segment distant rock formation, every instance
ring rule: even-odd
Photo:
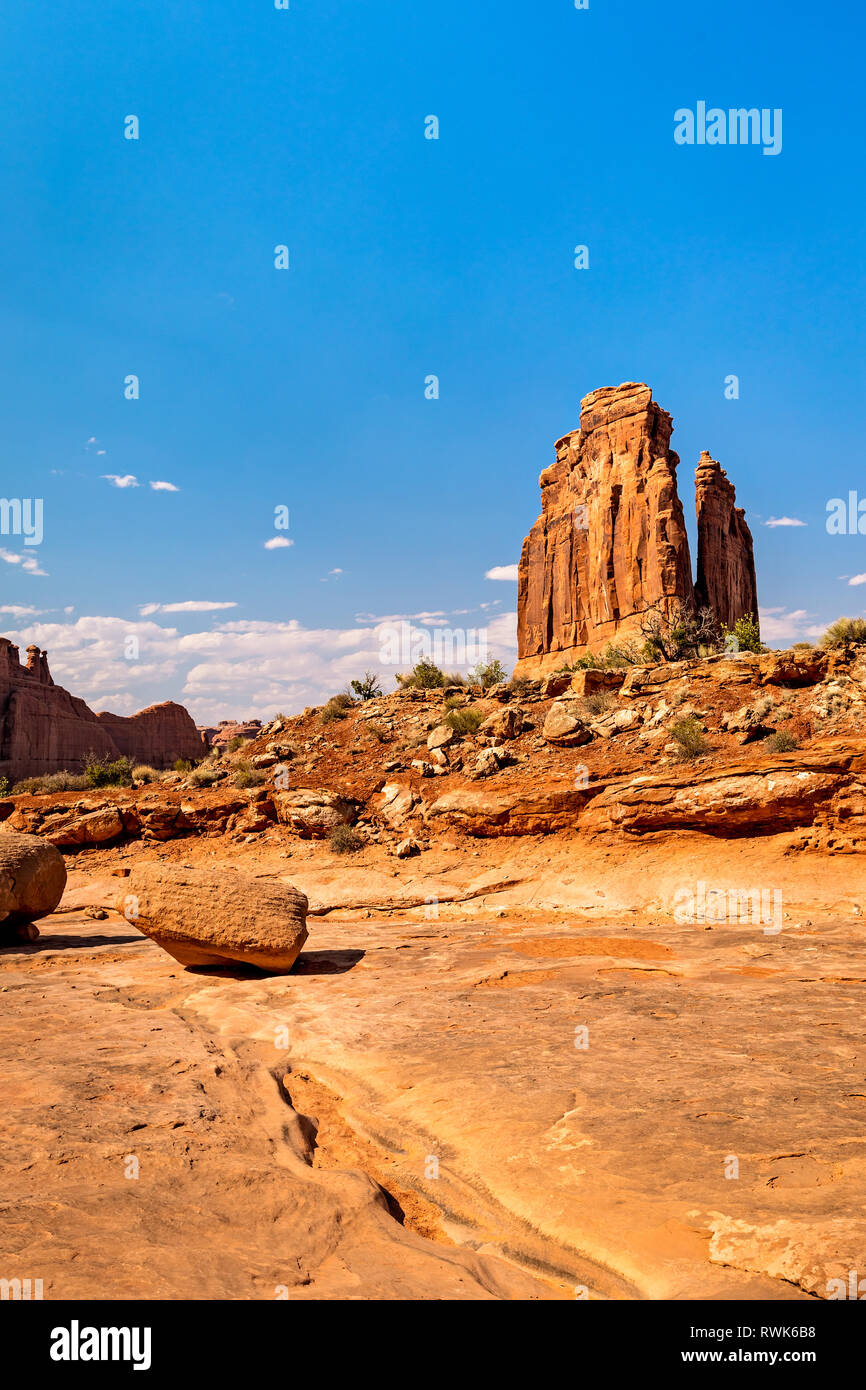
[[[640,638],[643,618],[649,608],[665,610],[677,603],[713,607],[718,622],[732,625],[735,618],[757,611],[752,542],[743,512],[734,507],[734,489],[719,466],[703,454],[698,470],[699,588],[693,584],[688,539],[676,482],[678,455],[669,448],[672,417],[653,400],[650,388],[638,382],[592,391],[581,403],[580,427],[556,442],[556,461],[540,475],[543,511],[523,544],[518,574],[518,674],[536,677],[584,654],[601,651],[614,638]]]
[[[54,683],[48,667],[47,654],[34,645],[27,648],[27,665],[20,663],[19,648],[0,636],[0,775],[11,782],[60,770],[82,771],[89,754],[115,759],[125,754],[136,762],[145,762],[162,769],[180,758],[202,758],[208,747],[185,708],[172,702],[156,705],[128,718],[107,713],[95,714],[85,703]]]
[[[733,629],[736,618],[757,613],[757,591],[752,538],[743,510],[735,507],[735,490],[718,462],[705,451],[701,454],[696,474],[696,504],[698,531],[697,575],[695,585],[695,602],[697,606],[711,608],[718,623]]]
[[[263,726],[261,719],[251,719],[246,721],[222,720],[215,726],[198,726],[199,731],[211,747],[219,749],[223,748],[235,738],[254,740],[261,735]]]

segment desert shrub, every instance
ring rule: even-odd
[[[742,616],[736,620],[733,629],[729,629],[723,624],[721,629],[723,644],[728,651],[745,651],[759,653],[765,650],[764,646],[761,641],[757,614]]]
[[[778,753],[794,751],[799,747],[797,741],[789,731],[777,731],[762,741],[761,746],[762,750]]]
[[[132,769],[132,778],[135,783],[151,783],[161,781],[161,773],[149,765],[140,764],[142,765],[135,765]]]
[[[634,665],[644,664],[652,660],[652,652],[648,650],[646,642],[632,639],[626,639],[616,643],[609,643],[603,655],[599,660],[599,664],[605,669],[620,669]]]
[[[526,677],[512,678],[508,685],[508,689],[511,694],[518,699],[525,698],[533,692],[536,686],[536,682]]]
[[[177,773],[183,774],[192,771],[193,767],[193,763],[187,759],[177,758],[173,764],[173,770]]]
[[[27,793],[58,792],[70,790],[85,790],[89,785],[84,774],[76,773],[66,770],[61,770],[53,773],[26,779],[16,784],[12,790],[16,793]]]
[[[646,660],[678,661],[698,656],[701,651],[716,651],[720,645],[713,611],[705,607],[696,612],[687,604],[677,600],[648,609],[642,616],[641,625]]]
[[[331,698],[321,710],[320,718],[322,725],[346,718],[346,711],[356,703],[347,692],[340,692]]]
[[[479,710],[467,707],[449,709],[441,721],[460,736],[462,736],[476,732],[483,720],[484,714]]]
[[[506,681],[506,673],[499,658],[486,662],[479,661],[469,673],[468,678],[471,684],[480,685],[484,691],[494,686]]]
[[[407,674],[398,674],[396,678],[400,686],[406,688],[413,687],[423,689],[434,689],[441,688],[448,684],[463,683],[462,677],[446,676],[444,672],[431,661],[422,658]]]
[[[84,775],[86,786],[94,788],[112,785],[131,785],[132,779],[132,765],[130,760],[124,757],[114,760],[110,760],[104,756],[100,757],[90,754],[86,762]]]
[[[372,721],[368,721],[367,726],[369,734],[381,744],[389,743],[392,737],[388,730],[381,725]]]
[[[773,709],[775,702],[772,696],[767,695],[759,698],[753,703],[752,708],[755,715],[760,719],[765,717]]]
[[[585,697],[581,702],[583,710],[589,715],[596,716],[601,715],[609,711],[617,703],[609,691],[599,691]]]
[[[235,788],[244,789],[262,785],[266,780],[266,774],[264,770],[255,768],[248,759],[240,759],[235,763],[232,781]]]
[[[677,759],[683,761],[695,759],[707,751],[709,744],[697,720],[690,716],[677,721],[670,729],[671,738],[677,746]]]
[[[10,786],[8,778],[4,776],[0,776],[0,798],[4,798],[9,794]]]
[[[187,780],[192,786],[206,788],[214,785],[223,779],[222,772],[212,767],[204,766],[200,766],[192,770]]]
[[[249,740],[239,735],[235,735],[225,744],[225,749],[228,754],[232,754],[236,752],[246,744]]]
[[[363,702],[380,696],[383,694],[378,675],[369,671],[365,671],[364,676],[359,680],[351,680],[350,685],[351,692]]]
[[[346,824],[339,824],[332,831],[329,838],[330,847],[333,852],[342,854],[356,852],[364,847],[365,842],[362,836],[352,827]]]
[[[826,649],[849,644],[860,645],[866,643],[866,621],[862,618],[839,618],[829,626],[821,638],[819,645]]]

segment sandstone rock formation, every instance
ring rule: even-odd
[[[687,534],[676,482],[678,455],[670,449],[672,417],[653,400],[649,386],[631,382],[594,391],[582,400],[580,427],[556,442],[556,462],[541,473],[542,512],[523,544],[518,577],[518,676],[538,677],[590,651],[600,652],[613,639],[640,638],[644,616],[650,608],[666,614],[676,605],[696,606]],[[697,605],[715,608],[717,621],[732,626],[737,617],[758,612],[751,539],[742,511],[734,507],[734,491],[721,468],[704,453],[697,470],[699,561]]]
[[[287,883],[263,880],[231,871],[189,868],[175,865],[147,863],[134,867],[116,906],[126,918],[184,965],[211,966],[234,962],[248,964],[275,974],[290,971],[307,937],[305,921],[308,904],[306,897]]]
[[[0,834],[0,940],[22,924],[30,923],[53,912],[59,903],[66,884],[67,874],[62,855],[53,845],[36,835],[20,834],[11,831]]]
[[[340,825],[353,824],[357,818],[359,806],[350,798],[346,798],[326,790],[298,789],[274,793],[274,802],[278,820],[293,829],[304,838],[324,838]]]
[[[186,709],[171,702],[155,705],[129,718],[106,713],[97,715],[85,703],[54,683],[48,667],[46,653],[29,646],[26,666],[20,663],[18,647],[0,636],[0,775],[11,782],[60,770],[82,771],[89,754],[115,759],[125,754],[135,761],[166,768],[179,758],[200,758],[208,750]]]
[[[752,538],[743,510],[735,507],[735,491],[720,464],[705,451],[701,454],[696,473],[696,506],[698,530],[698,548],[695,602],[698,608],[706,607],[712,610],[718,624],[732,628],[737,619],[745,615],[757,615],[758,603]]]

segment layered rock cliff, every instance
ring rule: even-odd
[[[742,512],[734,507],[734,490],[717,463],[711,473],[703,454],[698,471],[699,556],[704,558],[697,601],[692,576],[688,539],[675,476],[680,459],[670,448],[672,417],[654,401],[649,386],[633,382],[594,391],[581,401],[580,427],[556,442],[556,461],[541,474],[542,512],[523,544],[518,577],[518,675],[537,676],[591,651],[598,652],[616,638],[639,638],[647,609],[666,611],[677,604],[718,606],[717,621],[731,625],[736,616],[757,611],[751,537]]]
[[[137,762],[146,762],[161,769],[171,765],[177,758],[199,758],[208,750],[186,709],[172,702],[155,706],[129,718],[108,714],[97,715],[82,701],[54,683],[49,671],[46,653],[29,646],[27,664],[21,665],[18,648],[5,638],[0,638],[0,775],[11,782],[60,770],[81,771],[90,755],[118,759],[123,753]]]
[[[718,623],[732,628],[737,618],[757,613],[757,591],[752,538],[743,510],[735,506],[735,491],[720,464],[705,451],[701,454],[696,475],[696,506],[698,530],[698,550],[695,601],[698,607],[711,607]]]

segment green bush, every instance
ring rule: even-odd
[[[400,686],[406,688],[435,689],[444,687],[448,684],[456,683],[463,678],[447,677],[443,671],[431,661],[422,658],[408,674],[398,674],[396,678]]]
[[[757,614],[742,616],[736,620],[732,630],[723,624],[721,629],[723,642],[726,648],[741,652],[745,651],[759,653],[765,650],[764,646],[761,641]]]
[[[780,753],[795,751],[798,747],[797,741],[790,732],[782,730],[771,735],[762,741],[761,748],[769,752]]]
[[[686,761],[693,760],[707,751],[709,744],[701,728],[695,717],[687,717],[676,722],[670,729],[671,737],[677,746],[676,756],[679,761]]]
[[[380,696],[383,694],[378,675],[369,671],[365,671],[363,678],[359,680],[351,680],[350,688],[354,695],[363,702]]]
[[[0,776],[0,798],[6,798],[10,789],[9,779],[4,776]]]
[[[192,771],[193,767],[193,762],[187,759],[177,758],[173,765],[173,770],[177,773],[183,774]]]
[[[132,785],[132,763],[128,758],[122,757],[116,760],[110,760],[105,757],[90,755],[86,763],[84,777],[87,786],[94,788],[112,785]]]
[[[469,672],[468,679],[471,684],[480,685],[482,689],[486,690],[494,686],[506,682],[506,673],[501,663],[497,658],[487,662],[478,662],[473,670]]]
[[[827,649],[848,644],[861,645],[866,643],[866,621],[862,618],[846,618],[842,617],[831,624],[820,639],[820,647]]]
[[[236,762],[234,767],[233,784],[236,788],[243,789],[262,785],[266,780],[266,774],[264,770],[255,768],[247,759],[241,759]]]
[[[233,754],[250,741],[243,736],[237,735],[231,738],[225,745],[225,749],[228,754]]]
[[[352,827],[346,824],[340,824],[335,827],[331,833],[329,839],[330,848],[333,852],[342,854],[356,852],[362,849],[365,844],[363,837]]]
[[[484,715],[481,711],[468,707],[448,709],[441,722],[450,728],[461,737],[476,732],[483,720]]]

